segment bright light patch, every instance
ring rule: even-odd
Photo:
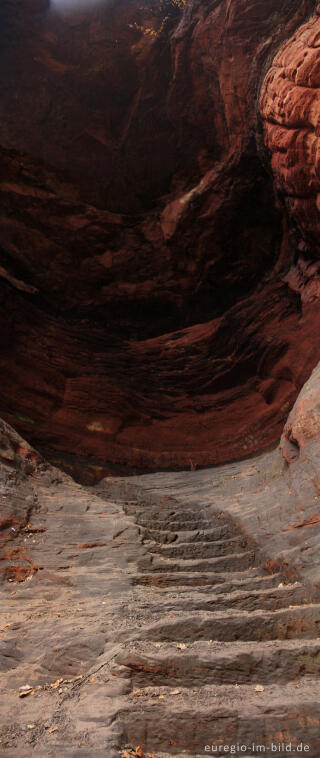
[[[105,0],[51,0],[51,6],[54,10],[58,10],[62,12],[73,12],[87,10],[93,8],[102,3],[107,1]]]

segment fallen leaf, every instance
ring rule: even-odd
[[[154,647],[160,648],[161,647],[161,643],[157,642],[153,644],[156,646]]]
[[[172,691],[169,693],[171,696],[181,694],[181,691],[177,689],[177,690]]]
[[[179,643],[175,646],[179,649],[182,650],[186,649],[186,645],[183,643]]]
[[[61,678],[57,680],[50,685],[52,689],[57,689],[63,681],[63,678]]]
[[[136,756],[138,756],[138,758],[143,758],[143,752],[141,746],[137,746],[136,749]]]
[[[31,730],[37,727],[36,726],[35,724],[34,724],[27,724],[27,728]]]
[[[52,728],[47,731],[50,733],[50,734],[55,732],[60,730],[59,729],[58,727],[52,727]]]
[[[165,697],[165,696],[161,694],[160,696],[159,694],[159,699],[164,699]]]
[[[264,687],[261,685],[256,685],[255,690],[257,692],[262,692],[264,691]]]
[[[79,675],[75,677],[74,680],[75,681],[81,680],[82,679],[84,675]]]
[[[95,677],[91,677],[89,681],[90,683],[94,683],[95,681]]]

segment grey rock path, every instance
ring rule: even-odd
[[[226,754],[223,746],[240,746],[235,754],[260,755],[264,745],[266,754],[285,755],[281,745],[308,746],[307,755],[320,758],[320,608],[307,574],[298,576],[296,563],[276,566],[276,552],[269,557],[255,526],[259,521],[253,497],[256,486],[251,472],[274,461],[273,454],[220,470],[145,477],[127,480],[105,480],[93,489],[86,489],[24,450],[24,458],[10,453],[10,444],[1,457],[0,479],[1,631],[0,656],[1,688],[0,723],[0,758],[118,758],[127,745],[158,758]],[[229,504],[238,501],[240,491],[247,504],[243,521]],[[32,692],[21,698],[19,688],[28,685]],[[247,516],[251,496],[252,534]],[[270,517],[269,533],[275,528]],[[268,479],[263,493],[267,498]]]

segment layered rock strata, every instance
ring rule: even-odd
[[[248,461],[199,472],[160,474],[124,479],[105,479],[95,488],[85,488],[44,462],[7,426],[1,425],[0,497],[12,522],[0,523],[0,582],[2,617],[0,664],[3,699],[0,716],[0,756],[28,758],[31,749],[41,758],[62,754],[68,758],[112,758],[147,755],[159,758],[205,755],[205,746],[247,745],[254,756],[262,753],[252,745],[307,745],[311,758],[319,756],[319,659],[320,655],[319,556],[319,484],[311,468],[318,459],[317,441],[311,433],[308,451],[305,445],[298,460],[287,464],[279,450]],[[294,408],[296,423],[301,413],[300,400]],[[309,387],[309,400],[317,379],[316,374]],[[274,754],[283,754],[282,746]]]
[[[270,103],[283,101],[275,71],[288,90],[290,63],[270,64],[275,53],[291,35],[277,62],[305,56],[299,76],[315,84],[307,90],[317,104],[315,55],[318,16],[301,28],[315,6],[311,0],[280,5],[273,0],[176,4],[167,0],[144,9],[126,1],[104,4],[75,15],[33,3],[8,2],[2,6],[1,127],[1,320],[1,409],[6,419],[60,463],[91,479],[109,471],[201,466],[241,457],[274,443],[301,386],[320,357],[318,296],[316,178],[312,179],[309,222],[279,202],[281,165],[297,156],[284,147],[272,153],[277,195],[263,143],[263,134],[272,152],[271,132],[281,148],[293,98],[301,92],[300,83],[285,102],[281,125],[276,112],[268,115]],[[315,148],[317,138],[298,125],[293,138]],[[257,118],[257,97],[265,69],[269,71],[263,85],[261,104],[264,122]],[[309,176],[310,160],[306,155],[305,170],[293,167],[290,175]],[[271,93],[279,88],[278,101]]]

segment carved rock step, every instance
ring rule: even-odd
[[[309,752],[302,754],[317,758],[320,754],[320,681],[306,678],[296,683],[266,686],[263,692],[257,692],[254,686],[206,686],[194,689],[179,687],[179,694],[171,695],[172,689],[167,687],[142,689],[133,699],[135,704],[132,709],[118,714],[118,719],[123,722],[123,740],[141,745],[146,752],[164,751],[179,758],[186,754],[194,756],[208,754],[205,750],[205,745],[241,745],[250,746],[250,756],[261,756],[261,751],[253,747],[260,745],[268,746],[291,742],[294,747],[304,741],[302,735],[308,735]],[[287,754],[280,751],[274,755]],[[272,755],[270,748],[266,754]]]
[[[160,650],[154,647],[143,649],[142,643],[139,650],[122,652],[116,659],[116,664],[127,667],[131,672],[132,689],[150,686],[169,686],[198,687],[207,684],[239,684],[283,682],[291,682],[306,676],[320,677],[320,641],[302,641],[297,639],[288,641],[279,640],[272,642],[236,642],[226,643],[192,642],[184,649],[179,649],[173,644],[162,643]]]
[[[295,606],[304,604],[308,604],[309,600],[306,590],[302,585],[287,585],[287,586],[253,590],[238,590],[228,593],[215,593],[214,589],[209,593],[203,594],[196,591],[189,593],[185,593],[181,599],[180,593],[168,595],[163,599],[159,600],[159,596],[152,598],[148,597],[148,606],[152,614],[155,608],[159,613],[159,604],[161,604],[161,612],[165,614],[173,611],[184,610],[187,612],[200,610],[207,611],[213,611],[225,609],[234,609],[252,611],[261,609],[273,611],[291,605]]]
[[[184,507],[177,503],[161,504],[148,503],[143,501],[130,504],[125,502],[121,505],[127,515],[133,515],[138,521],[141,518],[148,521],[149,525],[152,526],[155,520],[163,522],[170,522],[181,519],[188,522],[193,522],[197,520],[207,519],[207,514],[204,507],[199,507],[196,513],[193,507],[187,506]],[[213,517],[220,519],[229,519],[228,514],[224,514],[220,512],[213,513]]]
[[[220,540],[230,538],[235,535],[235,528],[228,524],[212,528],[201,528],[190,530],[164,531],[152,529],[143,529],[143,536],[144,540],[152,540],[159,543],[166,544],[174,542],[199,542]]]
[[[177,558],[193,558],[197,559],[200,557],[216,557],[232,553],[236,553],[247,548],[248,539],[244,536],[238,536],[230,539],[216,541],[192,542],[182,543],[171,545],[162,545],[160,546],[156,544],[147,546],[148,552],[155,554],[160,554],[164,557]]]
[[[220,612],[209,612],[198,611],[196,615],[186,614],[175,619],[168,618],[145,627],[140,630],[140,639],[149,639],[155,641],[163,641],[167,640],[182,641],[208,639],[227,641],[240,640],[261,640],[302,638],[311,639],[320,636],[320,606],[311,604],[274,611],[230,611],[225,609]]]
[[[248,551],[247,552],[237,553],[220,557],[204,559],[205,560],[189,559],[178,559],[174,562],[169,559],[161,558],[154,559],[150,556],[146,556],[138,562],[138,571],[150,571],[150,569],[159,572],[185,572],[189,570],[193,571],[209,571],[213,572],[215,570],[219,572],[224,571],[234,571],[237,569],[247,569],[255,563],[255,551]]]
[[[182,573],[184,572],[164,573],[156,574],[156,573],[136,575],[133,579],[133,583],[137,585],[153,587],[159,592],[170,593],[174,588],[181,592],[188,592],[190,587],[195,587],[203,593],[211,592],[213,587],[214,593],[228,593],[242,588],[251,589],[265,588],[266,586],[276,587],[284,581],[280,574],[267,575],[261,575],[260,568],[251,567],[241,572],[210,573],[194,572]]]
[[[179,514],[175,513],[174,516],[161,514],[161,519],[158,512],[151,515],[142,510],[141,513],[136,515],[135,520],[139,525],[162,531],[175,531],[219,528],[221,526],[229,526],[234,529],[234,525],[230,519],[220,514],[210,514],[210,518],[193,513],[188,514],[184,513]]]

